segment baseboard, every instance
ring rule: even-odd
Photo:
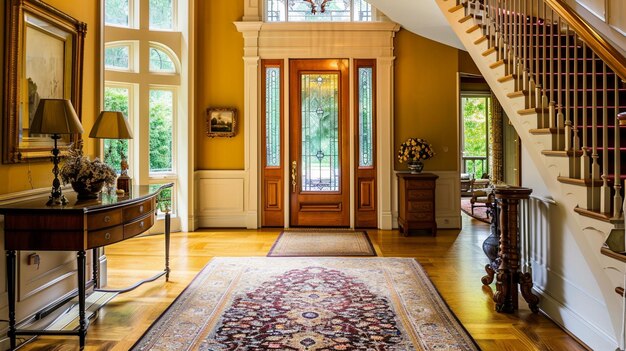
[[[533,287],[533,291],[540,296],[540,310],[553,321],[571,335],[584,336],[584,340],[578,337],[575,338],[590,350],[615,350],[618,344],[614,338],[606,334],[603,330],[588,322],[588,320],[560,302],[556,300],[543,290]]]
[[[247,216],[239,214],[233,215],[229,215],[224,214],[216,216],[197,216],[198,224],[198,228],[246,228],[246,224]]]

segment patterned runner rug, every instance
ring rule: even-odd
[[[190,285],[149,329],[132,350],[237,350],[241,351],[264,350],[376,350],[399,351],[428,350],[480,350],[445,304],[416,260],[405,258],[255,258],[215,258],[202,270]]]
[[[366,232],[362,231],[342,230],[311,229],[299,230],[286,230],[282,232],[272,247],[267,256],[272,257],[335,256],[376,256],[375,250]]]

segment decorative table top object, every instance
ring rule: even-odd
[[[432,158],[435,154],[431,145],[426,140],[419,138],[409,138],[401,144],[397,155],[400,163],[407,163],[412,174],[419,174],[423,169],[423,161]]]

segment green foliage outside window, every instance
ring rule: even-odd
[[[173,92],[169,90],[150,90],[150,139],[149,143],[150,149],[150,172],[169,172],[173,171],[172,156],[173,115]]]
[[[104,139],[104,162],[120,173],[121,169],[120,165],[122,155],[129,156],[129,144],[128,140],[108,139]],[[108,111],[118,111],[122,112],[128,118],[129,98],[129,90],[126,88],[116,88],[106,87],[104,95],[104,108]]]
[[[486,158],[488,154],[488,129],[491,117],[489,111],[490,97],[462,97],[463,124],[463,138],[464,142],[463,149],[463,156],[468,157],[482,157]],[[476,178],[480,178],[483,173],[488,173],[488,166],[487,161],[483,162],[468,161],[466,164],[466,172],[473,173]]]
[[[173,30],[173,0],[150,0],[149,4],[150,20],[150,29],[160,29]]]
[[[114,25],[128,27],[129,25],[129,0],[105,0],[105,23],[110,25]]]

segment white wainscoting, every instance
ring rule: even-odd
[[[219,227],[242,228],[247,227],[246,222],[247,215],[246,192],[246,183],[247,179],[245,171],[197,171],[195,174],[196,204],[195,215],[197,222],[197,227]]]
[[[440,177],[436,180],[435,199],[435,212],[438,229],[457,229],[461,228],[460,199],[460,173],[456,171],[428,171],[426,172],[438,175]],[[396,175],[392,177],[393,184],[392,188],[393,196],[393,228],[398,228],[397,217],[398,219],[398,181]]]

